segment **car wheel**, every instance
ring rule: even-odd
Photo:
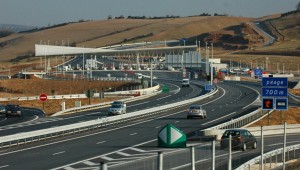
[[[247,149],[246,143],[245,142],[242,146],[242,151],[246,151]]]
[[[254,142],[252,148],[255,149],[257,148],[257,142]]]
[[[188,117],[187,115],[187,119],[190,119],[189,115]]]

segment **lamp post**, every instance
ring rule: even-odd
[[[211,60],[212,58],[211,63],[211,76],[210,81],[211,79],[211,85],[213,85],[213,43],[211,43],[212,49],[212,56]]]
[[[83,78],[84,76],[84,45],[83,47],[83,61],[82,72]]]

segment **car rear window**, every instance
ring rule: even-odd
[[[200,106],[190,106],[190,109],[200,109]]]
[[[223,138],[228,138],[230,133],[232,137],[236,136],[240,136],[240,131],[230,131],[229,130],[225,131],[225,133],[223,134]]]

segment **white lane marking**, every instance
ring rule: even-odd
[[[180,111],[162,116],[155,118],[157,119],[146,120],[128,125],[116,128],[103,131],[89,134],[72,138],[70,138],[63,140],[57,141],[52,143],[42,144],[44,145],[39,145],[27,148],[9,152],[5,153],[1,153],[0,156],[16,153],[29,150],[43,147],[61,143],[78,139],[85,138],[89,136],[92,136],[105,133],[116,130],[121,129],[128,127],[134,126],[140,124],[154,120],[160,119],[166,117],[173,115],[175,115],[185,111],[187,110],[182,110]],[[111,152],[101,156],[97,156],[93,157],[83,160],[79,161],[69,164],[59,167],[52,169],[55,170],[56,170],[68,167],[76,164],[85,161],[98,158],[102,158],[103,156],[111,154],[117,152],[115,151],[114,151],[112,152]],[[157,141],[157,139],[153,139],[145,142],[134,145],[130,147],[125,148],[116,151],[118,151],[122,151],[132,147],[140,146],[142,145],[156,141]],[[220,99],[221,98],[225,95],[226,91],[222,88],[221,87],[219,88],[223,89],[224,93],[223,95],[216,99],[211,101],[204,104],[202,105],[206,105]]]
[[[0,170],[1,168],[5,168],[11,165],[3,165],[5,166],[0,166]]]
[[[4,118],[4,119],[0,121],[1,122],[5,121],[6,120],[8,119],[6,118]]]
[[[202,124],[203,125],[204,125],[214,122],[223,118],[231,115],[236,113],[237,112],[233,112],[231,113],[226,115],[219,118],[213,120],[209,122]]]
[[[95,144],[101,144],[107,142],[105,141],[100,141],[102,142],[98,142]]]
[[[283,145],[283,143],[276,143],[274,144],[267,145],[270,146]],[[291,142],[286,142],[289,143],[299,143],[300,141],[289,141]]]
[[[117,152],[115,153],[123,156],[131,156],[131,154],[129,154],[122,152]]]
[[[62,152],[58,152],[51,155],[54,155],[52,156],[62,154],[66,152],[64,151],[60,151]]]
[[[161,100],[165,98],[172,96],[170,95],[160,98],[156,99],[157,100]]]
[[[181,121],[175,121],[175,123],[179,123]]]
[[[243,85],[238,85],[240,86],[254,90],[258,95],[260,94],[256,89]],[[250,106],[257,101],[255,99],[253,102],[246,106],[241,109],[244,109]]]
[[[154,128],[156,128],[156,129],[161,127],[162,126],[158,126]]]
[[[150,102],[148,101],[146,102],[144,102],[133,105],[127,106],[127,108],[140,105],[145,104]]]
[[[131,135],[131,136],[139,134],[137,133],[133,133],[129,135]]]
[[[146,151],[141,149],[135,148],[128,148],[135,151],[143,153],[148,151]]]
[[[115,160],[115,159],[108,157],[104,155],[104,156],[99,157],[102,159],[108,160],[106,161],[111,161]],[[87,161],[86,159],[85,161]],[[60,169],[60,168],[59,167],[59,169]]]
[[[83,164],[85,164],[89,166],[93,166],[100,165],[95,163],[94,163],[90,161],[84,161]]]
[[[213,111],[215,111],[215,109],[210,110]]]
[[[191,164],[183,164],[185,165],[181,165],[173,168],[170,170],[174,170],[181,169],[190,165]],[[202,159],[198,161],[194,162],[197,163],[198,163],[210,160],[212,158],[206,158]],[[216,158],[228,156],[228,154],[224,154],[216,156]],[[243,151],[235,151],[237,152],[232,152],[232,154],[235,154],[241,152]]]

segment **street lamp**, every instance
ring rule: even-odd
[[[211,43],[212,49],[212,54],[211,67],[211,76],[210,81],[211,79],[211,85],[213,85],[213,43]]]
[[[83,61],[82,72],[83,78],[84,76],[84,45],[83,47]]]

